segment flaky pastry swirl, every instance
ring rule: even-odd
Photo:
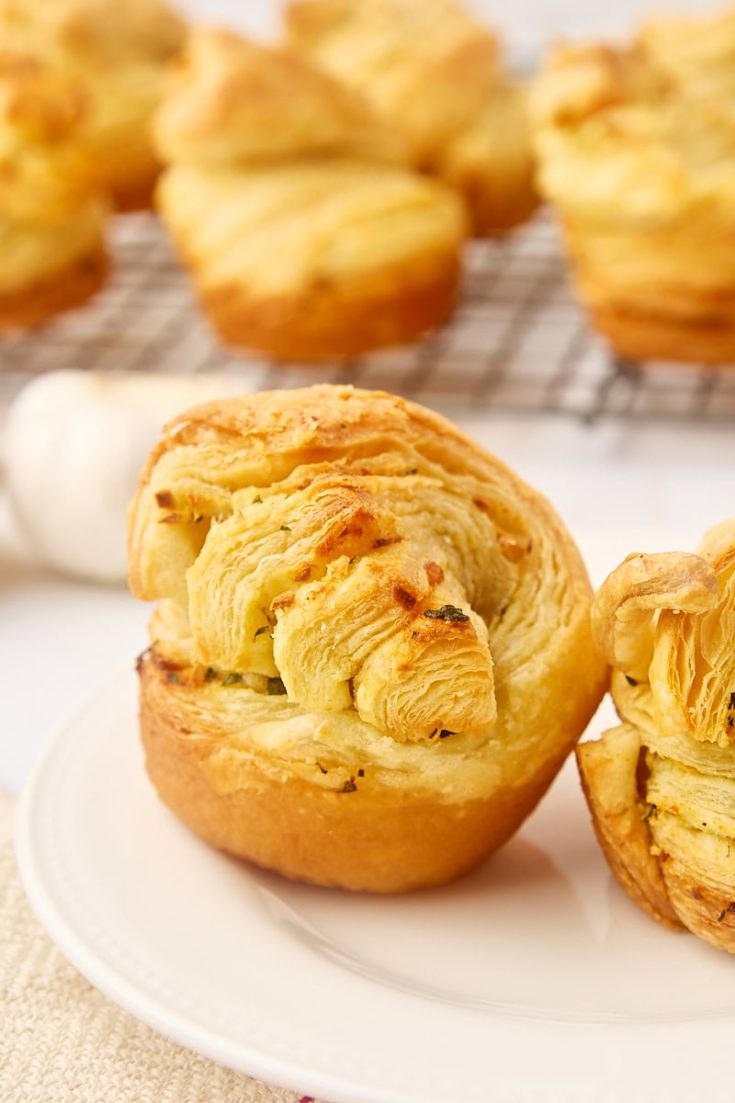
[[[143,735],[150,773],[163,797],[186,822],[216,844],[297,878],[389,892],[445,880],[471,866],[510,835],[540,798],[596,706],[605,680],[605,666],[591,642],[588,618],[591,590],[571,538],[542,498],[435,414],[386,394],[323,386],[303,391],[268,393],[200,408],[171,423],[145,470],[130,516],[130,584],[136,595],[162,601],[151,623],[152,648],[141,664]],[[266,799],[285,786],[271,810]]]
[[[735,522],[730,520],[707,534],[696,555],[682,552],[629,556],[602,585],[593,605],[593,629],[613,667],[612,692],[622,724],[595,742],[583,743],[576,752],[596,830],[614,872],[633,899],[652,916],[671,927],[683,926],[718,947],[735,952],[735,610]]]

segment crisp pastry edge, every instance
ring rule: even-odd
[[[474,868],[484,857],[508,840],[546,792],[570,749],[566,742],[520,787],[497,788],[481,799],[451,800],[416,787],[399,776],[391,786],[358,777],[343,792],[326,789],[303,780],[294,773],[284,776],[249,757],[236,786],[232,786],[233,747],[219,765],[212,733],[181,728],[176,720],[175,695],[187,691],[185,686],[171,682],[150,651],[139,660],[140,696],[140,730],[147,772],[162,801],[187,826],[213,846],[292,879],[320,885],[376,893],[400,893],[443,884]]]
[[[439,327],[451,314],[457,298],[460,274],[459,257],[454,253],[420,258],[365,276],[308,286],[298,293],[268,298],[250,297],[242,286],[210,287],[195,280],[204,311],[222,340],[229,344],[251,348],[280,360],[319,360],[332,358],[336,355],[354,355],[382,347],[410,342]]]

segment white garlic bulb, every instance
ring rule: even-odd
[[[126,511],[144,461],[159,436],[162,424],[190,406],[243,391],[242,384],[224,374],[180,377],[61,370],[39,376],[26,385],[11,406],[4,429],[5,470],[11,507],[22,531],[39,559],[63,573],[104,582],[122,582],[126,573]]]

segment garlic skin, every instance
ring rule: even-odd
[[[234,377],[218,374],[188,377],[61,370],[37,377],[26,385],[11,405],[4,428],[4,456],[6,481],[11,507],[20,529],[36,557],[63,574],[105,583],[122,583],[126,576],[126,512],[142,467],[159,434],[163,423],[191,406],[241,392],[244,388]]]

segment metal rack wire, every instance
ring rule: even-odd
[[[215,370],[236,374],[244,390],[298,386],[322,380],[386,388],[450,412],[460,407],[526,414],[556,413],[588,421],[611,416],[632,419],[727,419],[735,416],[735,370],[661,364],[640,365],[614,360],[589,327],[569,288],[553,222],[544,215],[505,241],[472,243],[468,248],[465,283],[460,307],[450,325],[420,343],[330,365],[274,364],[219,345],[194,302],[187,277],[173,256],[164,233],[152,214],[120,217],[113,229],[114,275],[106,289],[91,303],[31,333],[14,336],[0,344],[0,398],[7,400],[27,377],[56,367],[193,374]]]

